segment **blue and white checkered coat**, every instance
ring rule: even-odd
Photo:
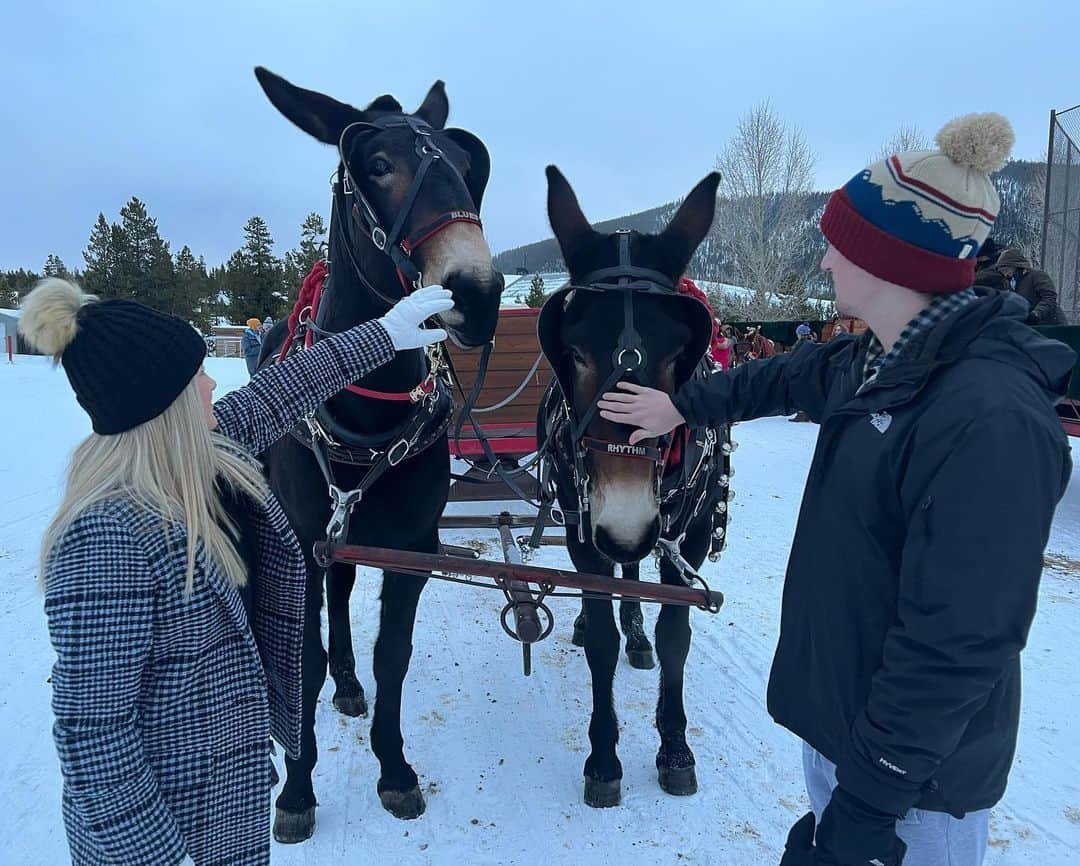
[[[259,559],[258,591],[250,628],[238,592],[199,551],[192,596],[184,598],[186,536],[182,527],[169,527],[128,500],[100,502],[79,517],[52,552],[46,567],[45,610],[57,660],[52,673],[55,740],[64,779],[63,812],[73,863],[84,865],[174,866],[189,857],[199,866],[269,863],[269,739],[272,734],[293,757],[299,750],[301,699],[301,642],[306,578],[302,554],[279,503],[272,496],[257,509],[254,519]],[[371,322],[261,372],[245,387],[226,396],[215,405],[220,431],[256,455],[282,436],[319,402],[394,356],[384,328]]]

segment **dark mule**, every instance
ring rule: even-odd
[[[255,71],[266,94],[283,115],[319,141],[339,147],[340,160],[330,228],[328,277],[314,323],[315,334],[339,332],[379,316],[412,285],[441,284],[453,292],[455,307],[439,318],[454,340],[465,347],[489,342],[494,332],[504,280],[494,268],[477,216],[488,177],[488,154],[480,141],[463,130],[444,129],[449,108],[442,82],[435,83],[418,110],[409,116],[392,96],[380,96],[363,111],[293,85],[261,68]],[[282,842],[300,842],[314,832],[316,799],[311,776],[318,757],[313,718],[328,665],[319,630],[324,572],[311,556],[314,542],[326,539],[331,515],[326,479],[310,446],[318,436],[336,484],[343,492],[358,489],[371,469],[372,453],[390,454],[402,425],[429,404],[374,398],[348,391],[331,398],[319,411],[318,424],[276,444],[264,456],[271,487],[287,513],[307,558],[308,594],[303,666],[303,749],[299,760],[286,759],[287,779],[276,802],[275,837]],[[434,553],[438,548],[437,524],[449,490],[449,459],[445,431],[450,415],[440,407],[437,418],[403,462],[391,462],[353,508],[347,542]],[[425,579],[386,572],[383,581],[379,630],[374,649],[374,675],[377,689],[370,741],[381,767],[378,790],[382,805],[399,818],[417,818],[425,809],[416,774],[404,756],[400,714],[403,683],[409,666],[416,609]],[[356,677],[348,605],[355,576],[354,567],[334,564],[326,573],[329,626],[329,668],[336,685],[334,705],[347,715],[362,716],[368,711],[363,690]],[[425,379],[429,364],[423,351],[399,352],[393,361],[357,384],[380,393],[404,395]],[[263,350],[263,363],[271,362],[287,338],[284,322],[273,331]]]
[[[713,325],[708,309],[696,299],[677,294],[674,287],[713,221],[718,174],[708,176],[690,193],[666,229],[655,235],[628,231],[597,233],[586,220],[566,179],[553,166],[548,169],[548,211],[570,275],[569,285],[549,299],[537,324],[542,347],[557,376],[537,425],[553,442],[553,474],[558,501],[567,518],[567,545],[574,564],[581,571],[610,575],[620,563],[623,577],[637,579],[639,561],[657,547],[665,549],[659,565],[662,583],[684,585],[708,555],[718,556],[726,523],[729,440],[727,428],[676,432],[677,443],[649,441],[629,446],[629,429],[602,419],[596,408],[597,399],[621,380],[671,392],[694,375],[707,375],[711,365],[703,361]],[[589,729],[591,752],[584,766],[586,803],[600,807],[619,804],[622,770],[616,751],[618,732],[612,689],[620,642],[611,599],[585,599],[579,629],[592,677],[593,711]],[[688,608],[664,605],[657,620],[655,637],[661,672],[656,721],[661,741],[656,760],[661,788],[673,795],[696,792],[694,757],[686,741],[683,702],[683,672],[691,637]],[[643,666],[648,649],[638,604],[621,610],[631,660]],[[669,446],[674,443],[681,454],[677,466]]]

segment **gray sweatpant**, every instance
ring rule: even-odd
[[[897,835],[909,846],[902,866],[981,866],[987,849],[989,830],[989,809],[969,813],[961,820],[945,813],[913,809],[897,823]],[[803,743],[803,762],[807,788],[813,811],[819,821],[836,785],[836,766],[807,744]]]

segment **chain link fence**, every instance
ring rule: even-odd
[[[1058,288],[1060,302],[1071,324],[1080,324],[1080,104],[1065,111],[1051,112],[1049,140],[1045,182],[1046,186],[1041,257],[1042,268],[1051,276]]]

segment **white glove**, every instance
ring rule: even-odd
[[[420,325],[432,316],[451,309],[453,305],[451,292],[437,285],[432,285],[420,289],[398,301],[378,322],[385,328],[396,351],[420,348],[445,340],[448,336],[446,331],[440,328],[421,329]]]

